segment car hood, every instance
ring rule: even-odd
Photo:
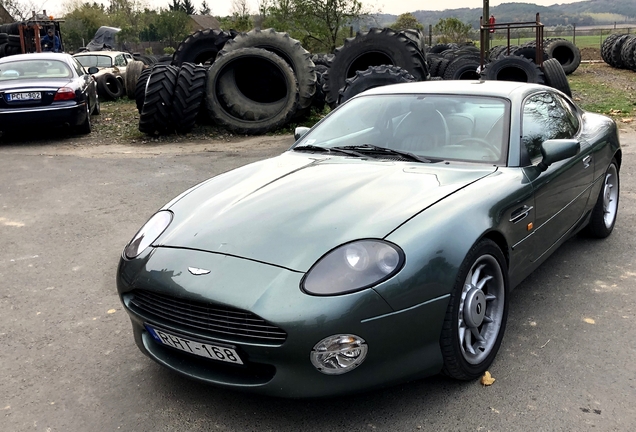
[[[168,205],[175,215],[171,224],[155,245],[186,248],[225,254],[276,265],[297,271],[307,271],[323,254],[344,243],[361,238],[383,238],[411,217],[441,200],[461,188],[495,171],[497,167],[395,162],[380,160],[321,156],[287,152],[281,156],[245,166],[210,179]]]

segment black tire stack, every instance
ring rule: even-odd
[[[606,38],[602,45],[601,54],[603,60],[612,67],[636,71],[636,36],[628,34],[612,34]]]
[[[135,96],[138,110],[140,110],[139,130],[150,135],[159,135],[173,132],[188,133],[194,126],[195,120],[205,96],[206,74],[206,68],[189,63],[183,63],[180,67],[164,64],[156,64],[151,68],[142,70],[136,85]]]

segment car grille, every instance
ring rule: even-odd
[[[237,337],[244,341],[281,344],[285,341],[287,336],[286,332],[252,313],[229,307],[208,303],[196,302],[142,290],[135,290],[129,303],[142,313],[149,314],[150,318],[159,319],[167,323],[171,323],[200,335],[204,335],[227,338],[228,336]]]

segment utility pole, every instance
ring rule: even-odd
[[[489,0],[483,0],[482,23],[483,24],[488,24],[490,15],[489,8]],[[482,37],[482,41],[483,47],[484,52],[488,52],[490,47],[490,32],[486,32]],[[480,33],[481,35],[481,30]]]

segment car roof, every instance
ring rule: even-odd
[[[398,84],[380,87],[365,91],[357,96],[380,95],[407,94],[429,94],[462,95],[498,97],[509,99],[516,95],[524,94],[541,89],[547,88],[542,85],[508,81],[464,80],[445,80],[443,81],[426,81]]]
[[[83,52],[74,54],[73,56],[75,57],[86,56],[93,56],[98,55],[107,56],[113,58],[117,56],[118,55],[127,54],[129,53],[117,51],[85,51]]]
[[[0,58],[0,64],[5,63],[23,60],[37,59],[40,60],[56,60],[63,61],[70,64],[72,56],[66,53],[58,53],[44,52],[42,53],[32,53],[11,55],[6,57]]]

